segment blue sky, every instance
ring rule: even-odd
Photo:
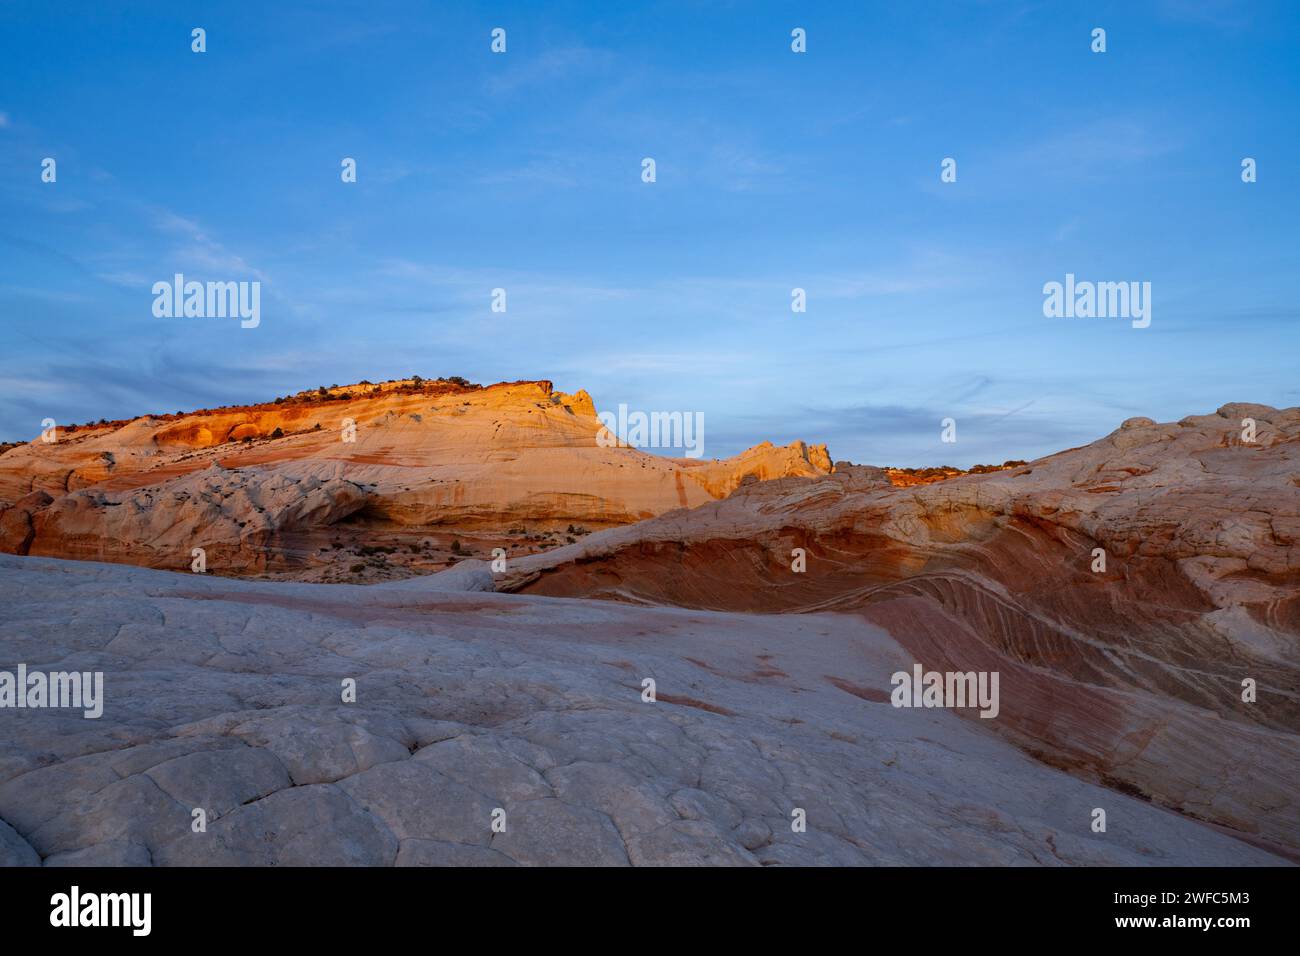
[[[317,385],[406,376],[462,375],[479,382],[549,377],[561,390],[589,389],[599,408],[704,411],[706,457],[727,456],[762,439],[828,441],[834,458],[912,466],[1028,458],[1092,440],[1134,414],[1170,421],[1233,401],[1299,405],[1300,247],[1300,55],[1300,6],[1286,3],[485,3],[132,3],[126,15],[89,3],[18,2],[0,9],[0,439],[34,438],[45,416],[68,423],[263,399]],[[255,330],[226,319],[155,319],[150,286],[178,272],[201,281],[261,280],[262,322]],[[1153,324],[1139,331],[1122,319],[1045,319],[1042,286],[1070,272],[1085,280],[1152,282]],[[341,158],[357,159],[358,183],[340,182]],[[958,443],[940,443],[942,418],[957,419]],[[808,53],[790,52],[791,28],[806,28]],[[958,160],[958,182],[940,183],[942,158]],[[190,29],[207,29],[207,53],[190,52]],[[490,30],[507,29],[507,53],[490,53]],[[41,183],[41,159],[57,158],[58,182]],[[790,312],[791,288],[807,289],[807,313]],[[1259,182],[1241,183],[1240,161],[1257,159]],[[1090,52],[1090,31],[1107,29],[1107,53]],[[507,289],[508,312],[489,311],[494,287]],[[641,159],[656,159],[657,183],[641,182]]]

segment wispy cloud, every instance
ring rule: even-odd
[[[606,71],[616,63],[616,58],[612,52],[579,44],[554,47],[533,55],[516,39],[512,44],[507,33],[509,53],[500,58],[500,71],[487,77],[486,88],[491,95],[505,96],[525,87],[544,87],[562,80]]]
[[[1157,158],[1179,149],[1179,143],[1168,130],[1155,131],[1150,123],[1133,118],[1111,118],[1107,117],[1078,125],[1071,123],[1069,127],[1023,145],[1011,155],[1008,161],[1013,166],[1032,167],[1058,177],[1091,177],[1121,174],[1125,166]]]
[[[261,281],[269,281],[265,273],[249,264],[243,257],[230,251],[221,243],[211,238],[207,230],[196,221],[166,209],[159,209],[154,212],[153,225],[162,233],[182,237],[182,244],[172,248],[167,256],[179,267],[188,268],[220,276],[241,277],[250,275]]]
[[[1169,19],[1198,24],[1206,24],[1221,28],[1240,29],[1250,24],[1252,20],[1251,4],[1240,0],[1161,0],[1159,7],[1162,14]]]

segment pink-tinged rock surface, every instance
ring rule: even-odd
[[[892,672],[910,667],[915,653],[857,612],[760,615],[437,589],[482,585],[476,570],[370,587],[241,581],[104,564],[0,555],[0,666],[103,671],[105,700],[98,720],[60,709],[0,710],[0,864],[105,865],[770,865],[774,864],[1271,865],[1286,860],[1219,829],[1034,761],[977,719],[942,710],[892,708],[886,699]],[[356,703],[341,703],[343,680],[356,680]],[[206,811],[206,833],[192,830],[193,810]],[[644,679],[656,681],[656,701],[642,701]],[[1091,829],[1096,809],[1106,810],[1106,832]],[[505,811],[504,833],[491,828],[496,810]],[[807,819],[805,833],[791,828],[797,810]]]
[[[1000,670],[1004,701],[994,729],[1044,761],[1188,815],[1212,821],[1294,856],[1300,844],[1300,410],[1236,405],[1167,425],[1135,418],[1099,441],[1004,472],[903,489],[850,470],[815,480],[785,480],[744,486],[725,500],[598,534],[556,551],[517,559],[493,586],[532,594],[580,596],[724,610],[783,612],[851,611],[886,628],[927,670]],[[1241,441],[1243,418],[1256,420],[1256,442]],[[806,550],[807,571],[792,572],[793,549]],[[1105,551],[1105,571],[1093,571],[1097,547]],[[1257,687],[1254,703],[1242,700],[1248,679]]]

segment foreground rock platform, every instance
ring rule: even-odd
[[[103,671],[106,703],[98,720],[72,710],[0,709],[0,865],[775,865],[1268,865],[1288,862],[1223,830],[1068,775],[1034,760],[972,718],[949,711],[896,709],[888,703],[889,676],[915,659],[883,629],[852,613],[763,615],[630,605],[529,595],[447,591],[436,578],[369,587],[242,581],[113,565],[0,555],[0,669]],[[341,703],[343,680],[356,680],[356,703]],[[1106,810],[1107,832],[1091,830],[1096,808]],[[206,812],[207,832],[192,831],[194,809]],[[656,702],[642,701],[644,679],[655,680]],[[505,832],[492,831],[497,810],[505,812]],[[807,831],[791,829],[801,809]]]

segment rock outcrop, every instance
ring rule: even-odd
[[[330,526],[363,508],[372,495],[356,483],[339,478],[293,477],[269,469],[226,469],[214,464],[209,468],[129,491],[107,491],[93,485],[52,499],[42,491],[32,493],[49,499],[43,508],[30,512],[32,529],[26,553],[87,560],[131,558],[131,562],[159,567],[190,568],[194,548],[202,549],[215,568],[263,569],[269,557],[286,549],[286,535]]]
[[[897,489],[848,470],[814,480],[783,480],[742,487],[725,500],[591,536],[561,549],[515,560],[496,586],[522,593],[589,597],[744,612],[848,612],[885,627],[928,669],[1001,671],[1003,704],[994,728],[1049,763],[1296,853],[1300,846],[1300,410],[1229,404],[1216,413],[1167,424],[1132,418],[1100,441],[1010,470]],[[806,552],[806,572],[791,570],[796,547]],[[1254,442],[1243,441],[1243,419],[1255,420]]]
[[[417,542],[431,530],[501,533],[511,528],[560,530],[576,524],[588,529],[631,523],[675,508],[695,506],[730,494],[742,481],[829,474],[831,462],[825,446],[763,444],[727,460],[672,458],[601,440],[602,427],[590,395],[557,393],[548,381],[479,387],[442,382],[395,387],[351,386],[312,400],[135,420],[57,432],[53,443],[40,439],[0,454],[0,551],[117,561],[173,568],[188,565],[190,547],[214,545],[221,554],[212,570],[232,575],[300,565],[319,549],[336,523],[349,518],[353,529],[406,529],[401,545]],[[223,486],[195,477],[215,467],[224,470]],[[294,503],[295,493],[311,499]]]

